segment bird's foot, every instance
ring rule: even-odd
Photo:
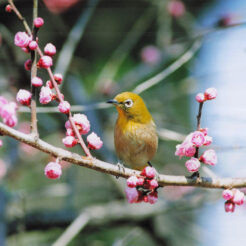
[[[119,162],[116,164],[119,169],[119,171],[125,173],[125,169],[124,165]],[[119,177],[120,176],[116,176],[117,180]]]

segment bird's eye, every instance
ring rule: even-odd
[[[134,102],[130,99],[127,99],[124,103],[124,105],[128,108],[132,107],[133,103]]]

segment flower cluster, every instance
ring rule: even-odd
[[[182,156],[190,157],[190,159],[186,161],[185,165],[188,171],[191,172],[197,172],[201,165],[200,161],[201,162],[208,165],[214,166],[217,162],[217,156],[214,150],[213,149],[209,149],[204,152],[199,158],[198,155],[198,149],[203,146],[209,146],[212,142],[213,141],[212,137],[208,135],[208,129],[206,128],[201,128],[189,134],[182,143],[176,146],[176,150],[175,155],[177,156],[184,157]],[[208,100],[216,99],[217,93],[216,89],[212,88],[210,88],[205,91],[205,93],[199,93],[196,97],[196,99],[200,104]],[[203,98],[203,100],[198,100],[198,98]]]
[[[126,191],[125,189],[127,199],[129,203],[137,203],[144,202],[152,204],[156,203],[158,198],[158,191],[157,193],[158,183],[156,179],[155,180],[156,170],[152,167],[147,166],[142,170],[141,175],[140,177],[134,176],[129,177],[127,180],[127,186]]]
[[[74,114],[72,118],[80,134],[83,135],[88,134],[90,130],[90,123],[86,115],[78,113],[79,114]],[[62,139],[63,144],[67,147],[71,147],[75,146],[78,142],[76,135],[69,120],[67,120],[65,124],[66,132],[66,137]],[[103,143],[100,138],[101,137],[98,137],[96,133],[93,132],[87,136],[88,147],[91,149],[99,149],[102,147]]]
[[[222,195],[225,200],[226,200],[225,205],[225,211],[228,212],[234,212],[235,209],[235,205],[242,205],[244,203],[245,197],[244,193],[237,189],[227,189],[223,191]]]
[[[9,126],[10,127],[15,127],[18,121],[16,114],[17,106],[18,105],[14,102],[10,102],[5,98],[1,96],[0,97],[0,116],[5,124]]]
[[[196,101],[200,103],[205,102],[205,101],[215,99],[217,96],[217,90],[214,88],[209,88],[207,89],[206,89],[204,93],[198,93],[196,96]]]

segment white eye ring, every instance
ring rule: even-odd
[[[134,102],[130,99],[128,99],[124,101],[124,105],[128,108],[132,107],[133,103]]]

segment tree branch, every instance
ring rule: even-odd
[[[21,142],[23,142],[41,151],[49,154],[53,156],[72,163],[76,165],[83,166],[100,172],[109,174],[117,177],[128,178],[134,175],[140,175],[140,172],[132,169],[126,168],[122,170],[116,165],[99,160],[95,158],[90,158],[81,156],[77,154],[54,146],[40,139],[36,140],[33,136],[29,134],[25,134],[7,126],[0,122],[0,134],[4,135],[9,136]],[[158,181],[160,186],[190,186],[208,188],[216,188],[220,189],[235,188],[239,188],[246,187],[246,178],[220,178],[198,177],[192,178],[184,176],[176,176],[159,174]]]

